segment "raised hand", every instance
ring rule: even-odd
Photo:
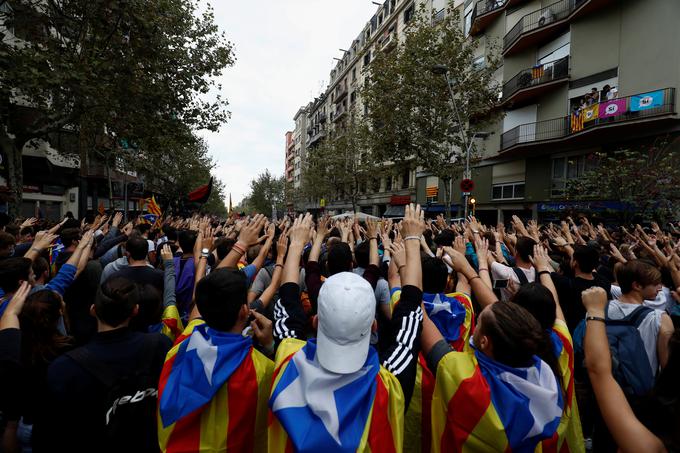
[[[20,229],[22,229],[26,227],[31,227],[35,226],[38,222],[38,219],[34,217],[30,217],[32,218],[28,218],[20,225]]]
[[[174,258],[173,255],[170,245],[166,244],[165,243],[161,249],[161,259],[164,261],[172,260]]]
[[[607,303],[607,294],[603,288],[595,286],[583,291],[581,295],[582,302],[587,312],[591,315],[604,315],[604,311]]]
[[[413,206],[412,204],[406,206],[404,218],[401,223],[401,234],[405,239],[411,237],[416,238],[419,240],[425,229],[424,215],[424,211],[422,211],[420,205]]]
[[[539,245],[535,245],[534,248],[533,256],[530,256],[530,260],[537,272],[545,272],[543,271],[551,272],[550,261],[547,251],[543,246]]]
[[[257,214],[254,218],[248,225],[242,228],[237,241],[248,247],[254,246],[260,242],[260,238],[259,234],[266,222],[266,217],[261,214]]]
[[[406,264],[406,251],[403,243],[395,243],[390,244],[389,251],[394,262],[398,270],[404,265]]]
[[[250,325],[253,330],[254,335],[260,345],[266,348],[268,348],[273,345],[274,341],[273,334],[273,323],[265,316],[251,309],[250,313],[254,318]]]

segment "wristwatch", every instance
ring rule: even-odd
[[[209,249],[205,248],[204,247],[201,251],[201,258],[208,258],[210,254],[210,253]]]

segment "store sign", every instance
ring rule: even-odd
[[[571,210],[584,211],[598,211],[611,210],[620,211],[629,209],[629,206],[625,203],[613,201],[595,201],[591,202],[574,202],[552,203],[539,203],[537,208],[539,212],[562,212]]]
[[[394,206],[398,206],[410,204],[411,202],[411,197],[408,195],[403,196],[399,196],[393,195],[390,199],[390,205]]]

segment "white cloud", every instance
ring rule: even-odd
[[[276,175],[284,173],[284,133],[294,128],[293,117],[299,107],[307,103],[324,88],[335,62],[332,57],[341,57],[340,48],[347,48],[378,8],[368,0],[264,0],[256,1],[212,0],[217,24],[234,44],[237,61],[234,67],[227,69],[219,81],[223,87],[222,94],[229,100],[232,119],[216,133],[202,132],[217,163],[215,175],[224,182],[236,205],[248,192],[250,180],[266,169]]]

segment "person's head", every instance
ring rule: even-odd
[[[351,271],[352,267],[353,259],[351,250],[348,244],[343,242],[332,245],[328,252],[327,264],[329,275],[333,275],[338,273]]]
[[[44,284],[48,281],[49,277],[49,263],[44,257],[40,256],[33,260],[32,267],[33,272],[35,277],[36,284]]]
[[[142,284],[136,283],[138,290],[138,313],[131,319],[129,324],[131,329],[143,332],[148,332],[148,327],[160,323],[163,307],[163,302],[162,295],[158,288],[150,284]]]
[[[456,235],[451,229],[446,229],[441,232],[435,237],[434,242],[438,247],[446,247],[444,246],[450,247],[452,246]]]
[[[599,254],[595,247],[585,245],[575,245],[571,265],[575,272],[578,271],[587,274],[592,273],[598,265],[599,261]]]
[[[152,226],[149,224],[140,224],[135,227],[139,235],[146,237],[148,237],[149,231],[150,231]]]
[[[616,269],[615,273],[619,285],[623,294],[637,293],[641,296],[642,300],[654,300],[661,289],[661,274],[657,268],[647,262],[640,260],[631,260]]]
[[[126,254],[129,260],[140,261],[146,260],[149,249],[148,241],[144,237],[137,235],[133,235],[127,240],[125,248],[126,248]]]
[[[603,87],[603,91],[607,92],[611,90],[611,86],[608,84],[607,84]]]
[[[364,268],[368,267],[370,260],[370,245],[368,241],[364,241],[355,247],[354,256],[358,267]]]
[[[223,268],[212,271],[196,285],[196,305],[202,317],[208,326],[219,331],[227,332],[237,327],[241,330],[245,325],[249,313],[247,303],[248,282],[244,273],[234,269]]]
[[[544,286],[536,282],[533,282],[528,284],[521,286],[511,299],[511,302],[516,304],[522,307],[532,314],[539,323],[543,330],[550,330],[554,324],[556,317],[556,304],[552,293]]]
[[[531,366],[533,355],[538,355],[545,347],[545,335],[539,323],[528,311],[518,304],[512,303],[499,302],[490,305],[483,309],[478,318],[476,327],[473,337],[473,343],[476,348],[495,360],[508,366],[517,368]]]
[[[67,228],[62,230],[60,234],[60,238],[62,243],[65,248],[73,247],[77,246],[77,244],[80,239],[80,228]]]
[[[23,281],[27,281],[32,287],[35,283],[35,275],[32,269],[32,263],[30,259],[22,257],[16,257],[3,260],[0,260],[0,287],[6,294],[15,292]]]
[[[426,257],[421,260],[423,281],[423,292],[434,294],[442,293],[445,291],[448,279],[448,270],[443,260],[435,257]]]
[[[196,233],[192,231],[188,230],[182,230],[177,234],[179,244],[181,249],[184,254],[191,254],[196,240]]]
[[[533,254],[534,247],[536,244],[535,240],[529,237],[523,236],[517,238],[515,259],[518,261],[522,261],[523,263],[530,264],[530,258]]]
[[[49,362],[57,356],[59,350],[69,343],[69,339],[59,327],[64,325],[62,317],[65,309],[61,296],[57,293],[48,289],[44,289],[29,294],[26,299],[19,318],[22,335],[22,359],[27,363],[34,364],[38,362]]]
[[[102,284],[95,298],[95,303],[91,308],[91,312],[98,320],[103,325],[111,328],[115,328],[127,326],[131,318],[137,314],[138,310],[138,304],[140,299],[139,288],[135,283],[127,279],[120,277],[113,277]]]
[[[173,242],[177,241],[177,230],[173,227],[169,225],[165,225],[164,227],[163,225],[163,230],[167,239],[168,239],[168,242]]]
[[[231,250],[232,246],[236,243],[236,240],[229,238],[223,237],[218,239],[215,243],[215,247],[217,255],[218,260],[221,261],[226,257]]]
[[[27,226],[29,227],[26,227],[22,228],[19,234],[21,243],[22,242],[29,242],[33,241],[35,233],[33,227]]]
[[[14,223],[11,223],[6,226],[5,225],[4,231],[18,239],[20,232],[20,226]]]
[[[591,96],[596,97],[598,93],[598,89],[596,87],[592,87],[594,88],[591,88]]]
[[[323,368],[334,373],[346,374],[355,372],[363,366],[367,357],[370,343],[371,331],[376,329],[375,316],[376,305],[374,291],[370,284],[362,277],[351,272],[342,272],[331,276],[322,285],[318,298],[318,315],[313,318],[313,324],[317,329],[317,357],[320,364]]]
[[[0,257],[4,258],[9,257],[13,255],[16,242],[15,236],[11,234],[4,232],[0,232]]]

